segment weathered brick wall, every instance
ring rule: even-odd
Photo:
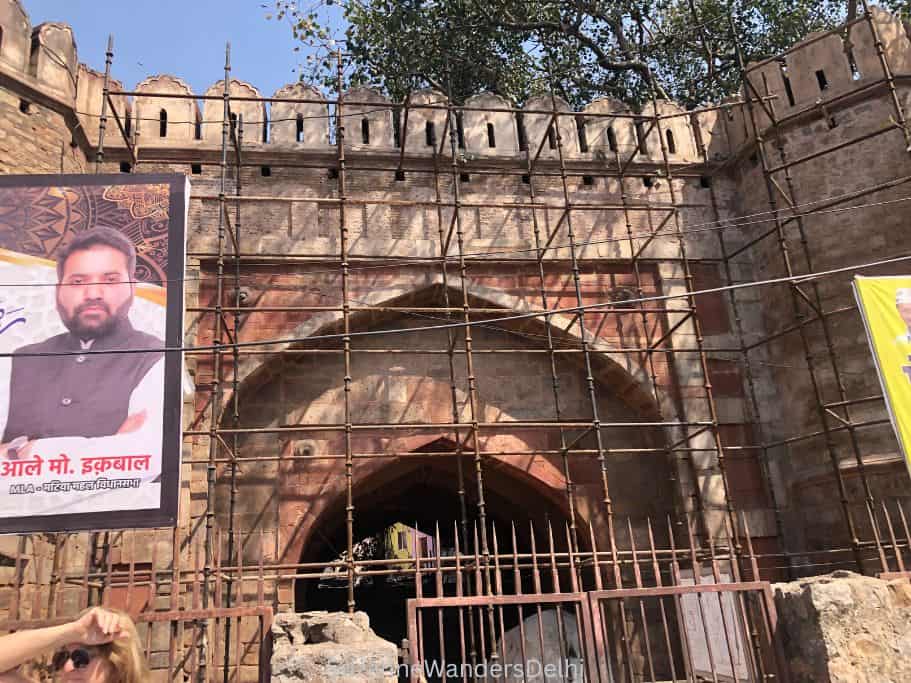
[[[833,452],[842,470],[853,515],[862,535],[869,536],[863,489],[850,432],[843,429],[832,433],[828,449],[811,378],[789,286],[779,285],[763,288],[763,323],[769,334],[790,328],[795,330],[770,342],[758,362],[767,363],[775,387],[789,397],[788,410],[767,427],[773,440],[818,434],[775,450],[776,462],[787,484],[779,494],[793,528],[803,530],[792,539],[799,547],[823,547],[835,538],[845,540],[843,514],[837,497],[831,458]],[[785,275],[785,251],[794,274],[833,269],[906,255],[911,245],[903,201],[907,194],[907,182],[898,182],[892,187],[840,204],[838,211],[820,211],[783,225],[782,238],[772,233],[755,247],[756,276],[771,279]],[[821,399],[825,404],[880,395],[881,390],[851,286],[853,270],[800,287],[803,292],[829,314],[826,331],[804,300],[798,299],[797,307],[805,317],[804,331]],[[790,168],[794,202],[811,210],[830,200],[911,175],[911,164],[901,130],[895,129]],[[786,159],[798,159],[879,129],[895,115],[888,92],[882,89],[870,97],[829,112],[837,127],[817,117],[785,127],[780,145]],[[857,423],[878,420],[882,423],[855,430],[854,437],[876,500],[907,496],[907,473],[882,401],[867,401],[850,407],[850,418]],[[769,207],[758,160],[747,158],[739,173],[743,214],[765,211]],[[907,264],[900,263],[862,271],[866,275],[907,274]],[[744,229],[754,238],[774,228],[774,223],[766,221]],[[772,167],[781,164],[782,156],[773,144],[766,145]],[[843,423],[829,416],[828,427],[838,429]],[[906,107],[909,91],[901,89],[898,96]],[[782,171],[774,175],[783,188],[787,181]]]
[[[71,143],[73,136],[65,116],[49,107],[30,100],[26,94],[18,92],[15,88],[0,88],[0,172],[5,174],[20,173],[84,173],[86,169],[86,159],[84,150]]]

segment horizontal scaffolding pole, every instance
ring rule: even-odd
[[[618,346],[609,348],[588,348],[589,353],[596,355],[657,353],[658,354],[681,354],[702,353],[705,349],[682,347],[667,348]],[[307,355],[337,355],[343,353],[342,348],[306,348],[250,349],[243,348],[238,350],[238,356],[253,356],[262,355],[271,356],[286,355],[290,356]],[[350,353],[354,355],[384,354],[401,355],[463,355],[467,352],[463,349],[377,348],[351,348]],[[574,341],[566,340],[565,344],[575,344],[575,348],[556,347],[552,351],[547,348],[498,348],[494,349],[480,348],[473,348],[472,353],[485,355],[508,354],[547,354],[554,353],[564,355],[581,354],[585,352]],[[707,351],[714,353],[738,354],[742,352],[741,347],[713,347]],[[184,353],[188,356],[203,356],[211,358],[213,354],[212,350],[190,351]],[[230,343],[215,353],[233,354]],[[527,332],[518,333],[507,328],[500,328],[503,332],[527,335]]]
[[[676,421],[652,422],[647,421],[635,422],[602,422],[596,425],[591,421],[540,421],[536,422],[522,421],[498,422],[398,423],[364,424],[283,425],[274,427],[229,428],[219,428],[215,430],[185,430],[184,436],[210,436],[215,432],[222,434],[240,434],[314,432],[344,432],[348,429],[355,431],[432,431],[477,428],[493,430],[583,428],[601,429],[656,428],[674,428],[690,426],[705,426],[713,423],[695,421],[691,422]]]

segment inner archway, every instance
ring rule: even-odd
[[[369,510],[369,514],[355,515],[354,532],[357,559],[389,560],[388,564],[372,564],[378,571],[373,576],[358,576],[355,581],[356,608],[367,613],[376,634],[398,645],[406,634],[405,601],[417,594],[412,563],[401,559],[453,555],[457,546],[463,555],[475,552],[475,537],[481,537],[476,480],[472,478],[473,454],[455,455],[455,443],[442,437],[415,449],[412,454],[399,458],[372,477],[358,482],[353,491],[357,509]],[[564,553],[567,545],[565,530],[568,522],[565,502],[512,467],[504,464],[484,470],[484,491],[488,550],[511,553],[513,524],[518,552],[527,552],[533,532],[537,546],[546,557],[551,529],[555,553]],[[319,531],[305,546],[299,562],[325,564],[347,557],[345,498],[335,502],[317,524]],[[295,610],[347,610],[347,579],[343,568],[335,572],[324,571],[321,579],[298,579],[295,586]],[[431,561],[421,588],[425,596],[437,596],[436,578]],[[467,527],[462,528],[459,465],[461,459]],[[443,595],[453,595],[455,575],[450,572],[444,575]],[[514,577],[508,571],[501,574],[504,592],[513,593]],[[405,537],[404,547],[395,543]]]

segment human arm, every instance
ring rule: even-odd
[[[129,454],[133,452],[148,452],[161,442],[161,434],[163,419],[164,381],[164,359],[161,359],[150,368],[131,393],[126,418],[115,434],[90,438],[73,436],[38,439],[30,444],[29,453],[46,457],[65,452],[70,458],[91,457],[115,454]]]
[[[129,632],[120,622],[119,616],[102,608],[93,608],[74,621],[61,625],[17,632],[0,637],[0,673],[7,674],[18,667],[47,653],[73,643],[88,645],[98,645],[111,642],[116,638],[129,636]]]

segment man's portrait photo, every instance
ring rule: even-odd
[[[123,234],[109,227],[96,227],[80,233],[63,249],[57,262],[56,307],[66,331],[39,342],[21,347],[14,352],[9,385],[10,401],[0,452],[0,457],[10,457],[9,443],[21,443],[13,457],[27,458],[32,440],[59,437],[95,438],[138,431],[155,422],[160,413],[164,376],[163,339],[133,328],[128,315],[134,299],[135,246]],[[109,355],[84,353],[111,349],[154,350]],[[46,387],[43,392],[30,391],[33,386]]]
[[[161,510],[165,498],[176,507],[176,491],[163,497],[163,485],[179,483],[181,354],[166,354],[167,346],[179,346],[183,307],[182,287],[185,178],[181,176],[128,177],[78,176],[87,180],[85,185],[28,184],[34,177],[22,178],[22,186],[0,186],[0,342],[0,531],[7,516],[85,515],[87,520],[103,511]],[[171,206],[178,195],[180,206]]]

